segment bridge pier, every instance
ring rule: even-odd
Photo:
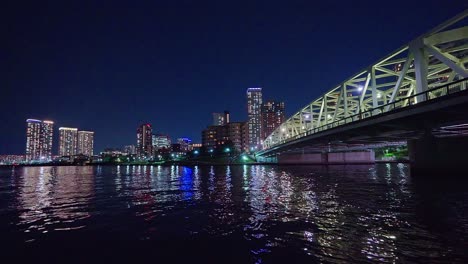
[[[369,151],[340,152],[333,152],[311,153],[282,153],[277,156],[277,160],[278,164],[319,164],[323,165],[332,164],[370,164],[375,163],[375,153],[371,150]]]
[[[468,137],[453,137],[437,138],[430,134],[426,134],[422,138],[410,140],[408,140],[408,149],[411,166],[411,174],[417,176],[440,176],[444,177],[449,176],[460,176],[466,173],[468,166]]]

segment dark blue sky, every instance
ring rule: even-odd
[[[246,120],[246,103],[245,92],[247,87],[263,87],[264,99],[276,99],[285,101],[288,116],[336,84],[411,40],[467,8],[466,1],[394,1],[271,1],[36,1],[32,2],[14,1],[2,4],[1,19],[2,39],[0,45],[0,119],[2,126],[0,134],[0,154],[23,154],[25,147],[25,122],[26,118],[49,119],[55,121],[57,139],[59,125],[95,131],[95,151],[135,143],[137,125],[149,121],[157,132],[169,133],[173,138],[187,136],[199,142],[201,130],[211,123],[211,112],[230,110],[234,121]]]

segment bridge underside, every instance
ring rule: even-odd
[[[468,134],[464,129],[468,129],[462,125],[468,123],[468,89],[455,94],[410,106],[403,109],[399,109],[372,117],[326,130],[288,142],[258,153],[258,157],[271,157],[281,153],[290,152],[301,152],[346,151],[371,149],[384,146],[405,144],[407,140],[411,140],[421,138],[425,135],[431,134],[437,137],[446,137],[463,136]]]

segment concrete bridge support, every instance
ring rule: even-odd
[[[411,166],[411,173],[416,176],[460,176],[468,173],[468,137],[453,137],[437,138],[429,134],[425,134],[422,138],[413,140],[408,140],[408,149]]]
[[[297,153],[291,154],[287,153],[283,153],[277,156],[277,160],[278,164],[371,164],[375,162],[375,155],[373,151],[359,151],[349,152],[309,153]]]

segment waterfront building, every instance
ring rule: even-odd
[[[19,164],[24,162],[25,160],[25,156],[23,155],[0,155],[0,165],[4,165]]]
[[[171,147],[171,140],[169,136],[169,135],[160,134],[157,134],[153,135],[153,146],[156,152],[157,151],[164,149],[169,150]]]
[[[43,120],[41,126],[40,148],[41,150],[41,160],[50,161],[52,160],[52,156],[53,134],[53,127],[54,123],[53,121]]]
[[[248,141],[250,150],[252,151],[256,149],[260,146],[261,142],[261,116],[262,94],[262,88],[247,88],[247,98],[248,120]]]
[[[27,122],[26,145],[26,161],[30,161],[39,160],[41,151],[40,150],[40,141],[41,125],[42,121],[34,119],[27,119],[26,122]]]
[[[264,140],[268,136],[278,127],[284,122],[285,115],[284,112],[284,102],[272,101],[267,101],[262,104],[261,113],[262,127],[261,129],[262,135],[261,139]]]
[[[186,152],[190,151],[190,149],[191,139],[185,137],[183,138],[179,138],[178,137],[177,142],[180,146],[180,152]]]
[[[135,145],[127,145],[125,146],[124,147],[124,151],[122,151],[128,155],[135,155],[136,153],[136,149]]]
[[[216,149],[230,141],[233,145],[236,151],[239,152],[245,151],[245,132],[246,122],[233,122],[222,126],[209,126],[202,131],[202,144],[208,151]]]
[[[212,113],[213,117],[213,123],[212,125],[216,126],[220,126],[228,124],[230,121],[230,115],[229,111],[225,111],[222,113]]]
[[[34,161],[49,161],[52,159],[52,155],[51,150],[52,150],[53,134],[53,121],[43,121],[35,119],[27,119],[26,146],[26,153],[25,157],[27,162]]]
[[[88,131],[78,131],[78,148],[77,153],[80,154],[84,155],[89,157],[93,155],[94,136],[94,132]]]
[[[244,127],[246,123],[244,122],[233,122],[226,125],[227,127],[227,137],[232,143],[234,148],[237,152],[241,152],[244,150],[243,141],[243,133]]]
[[[59,156],[72,156],[77,154],[77,138],[78,130],[77,128],[61,127],[59,129]]]
[[[141,157],[150,157],[153,155],[152,136],[152,128],[151,124],[146,123],[139,126],[137,130],[137,155]]]

